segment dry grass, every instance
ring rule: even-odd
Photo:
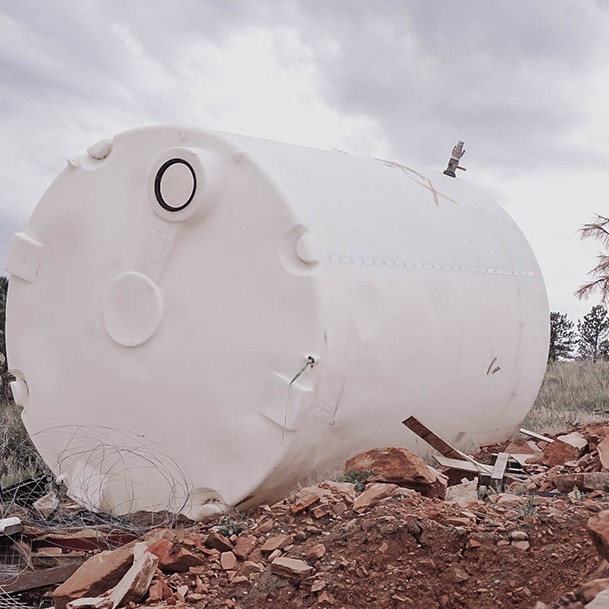
[[[41,475],[45,470],[45,465],[33,445],[26,431],[21,418],[21,409],[11,401],[0,400],[0,487],[5,487],[24,480]]]
[[[568,430],[576,425],[589,422],[605,421],[609,419],[609,362],[601,361],[594,363],[590,361],[580,361],[576,362],[557,362],[549,365],[538,397],[533,408],[523,423],[524,427],[535,431],[553,434]]]

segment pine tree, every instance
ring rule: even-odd
[[[589,282],[579,287],[575,294],[576,297],[582,299],[599,290],[601,296],[601,301],[606,303],[609,302],[609,253],[600,252],[597,256],[597,263],[588,273],[593,279]],[[591,238],[599,240],[603,248],[609,248],[609,218],[597,214],[595,220],[582,226],[579,232],[582,240],[584,239]]]
[[[609,319],[607,310],[604,306],[599,304],[593,307],[590,312],[583,317],[583,321],[579,320],[577,326],[578,338],[577,342],[579,355],[585,359],[591,359],[594,363],[600,357],[608,352],[609,342]]]
[[[550,341],[548,357],[548,362],[555,362],[560,358],[569,358],[574,350],[575,338],[574,323],[567,318],[567,314],[562,314],[558,312],[550,312]]]

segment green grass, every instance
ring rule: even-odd
[[[601,361],[594,363],[587,361],[559,362],[548,365],[543,383],[538,397],[531,411],[523,423],[523,427],[535,431],[553,434],[568,430],[576,425],[591,422],[600,422],[609,420],[609,362]]]

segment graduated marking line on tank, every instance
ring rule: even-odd
[[[413,262],[409,262],[401,260],[374,258],[369,258],[344,256],[336,254],[329,254],[328,261],[333,263],[344,264],[411,270],[424,270],[449,272],[470,273],[523,277],[536,277],[539,275],[535,271],[527,270],[518,270],[462,265]]]
[[[405,166],[396,162],[388,161],[381,159],[375,159],[380,161],[387,166],[393,168],[400,170],[407,178],[421,186],[431,191],[436,206],[440,207],[439,196],[458,206],[460,204],[446,195],[436,190],[430,178],[428,178]]]

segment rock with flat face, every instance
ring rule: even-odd
[[[56,609],[65,609],[68,602],[84,597],[97,597],[117,585],[130,568],[133,562],[133,548],[131,544],[115,550],[102,552],[91,557],[79,567],[75,573],[62,584],[56,588],[52,595]]]
[[[314,567],[312,567],[302,560],[284,557],[279,557],[271,562],[271,571],[276,575],[288,578],[289,579],[303,579],[312,573]]]
[[[146,550],[145,544],[138,544],[134,551],[134,561],[131,567],[111,592],[109,597],[112,603],[112,608],[121,607],[131,603],[137,603],[142,600],[148,590],[155,572],[158,562],[158,558],[153,554]]]
[[[362,513],[382,499],[393,494],[398,487],[394,484],[376,483],[368,485],[362,494],[357,497],[353,504],[353,508],[355,512]]]
[[[587,523],[587,528],[589,533],[600,556],[607,560],[609,559],[609,510],[604,510],[589,519]]]
[[[345,471],[357,474],[369,474],[366,478],[366,482],[378,482],[395,484],[402,487],[413,489],[428,497],[444,499],[447,486],[447,478],[442,474],[427,464],[421,457],[402,447],[390,447],[371,450],[357,455],[346,462]]]
[[[598,444],[597,448],[601,464],[603,469],[609,470],[609,437],[606,437]]]
[[[600,490],[609,491],[609,472],[577,472],[575,473],[559,474],[551,476],[549,479],[560,492],[569,493],[577,487],[580,491],[589,492],[595,490]]]
[[[158,558],[158,565],[161,570],[168,572],[187,572],[189,568],[199,566],[203,564],[204,560],[200,557],[196,555],[179,543],[169,539],[161,538],[149,547],[149,551]]]
[[[587,442],[583,436],[574,432],[574,433],[567,436],[561,436],[557,438],[544,449],[542,458],[542,462],[546,465],[550,467],[563,464],[569,461],[577,461],[582,455],[587,446]]]

